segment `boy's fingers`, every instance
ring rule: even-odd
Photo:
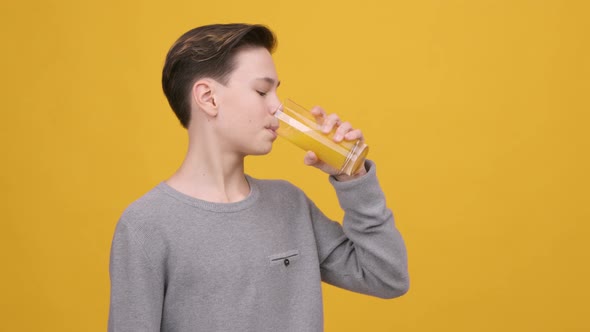
[[[336,127],[340,126],[341,122],[339,117],[338,116],[338,115],[333,113],[325,117],[325,120],[322,126],[322,130],[324,133],[328,133],[333,130],[334,127]]]
[[[315,118],[316,122],[318,125],[322,125],[324,123],[326,115],[325,111],[320,107],[318,106],[316,106],[312,108],[310,112]]]
[[[344,138],[347,140],[358,140],[356,139],[364,140],[364,138],[361,130],[359,129],[355,129],[348,132],[344,135]]]
[[[334,141],[339,142],[343,140],[346,136],[352,129],[352,125],[348,122],[344,122],[337,128],[333,138]]]
[[[311,151],[308,151],[305,156],[304,158],[304,162],[306,165],[314,167],[328,174],[333,175],[338,174],[338,170],[327,164],[319,159],[315,153]]]
[[[308,151],[305,155],[304,159],[304,163],[309,166],[313,165],[318,162],[318,159],[314,152],[310,151]]]

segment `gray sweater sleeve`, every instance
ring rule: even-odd
[[[162,273],[153,267],[144,246],[123,219],[117,225],[112,244],[110,265],[111,287],[111,299],[108,326],[108,332],[141,331],[160,331],[161,320],[164,292],[164,285]]]
[[[343,226],[330,220],[312,203],[313,224],[316,235],[321,266],[322,280],[330,284],[353,291],[383,298],[393,298],[405,294],[410,286],[407,268],[407,255],[404,241],[395,226],[392,211],[387,208],[385,198],[377,180],[375,164],[367,160],[368,174],[350,181],[340,182],[331,177],[330,181],[335,188],[341,206],[345,212]]]

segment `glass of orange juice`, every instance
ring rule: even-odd
[[[321,125],[313,115],[308,110],[287,98],[274,115],[279,119],[279,126],[277,134],[287,140],[304,150],[314,152],[320,160],[339,170],[339,174],[353,175],[358,171],[363,164],[368,152],[368,146],[360,140],[352,141],[342,141],[338,143],[333,141],[334,130],[333,132],[326,134],[321,131]]]

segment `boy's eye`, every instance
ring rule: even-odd
[[[266,92],[258,91],[257,89],[257,93],[261,96],[266,96],[267,93]]]

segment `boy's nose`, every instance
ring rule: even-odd
[[[277,97],[275,97],[273,101],[270,104],[270,112],[273,116],[282,106],[282,104],[279,98]]]

